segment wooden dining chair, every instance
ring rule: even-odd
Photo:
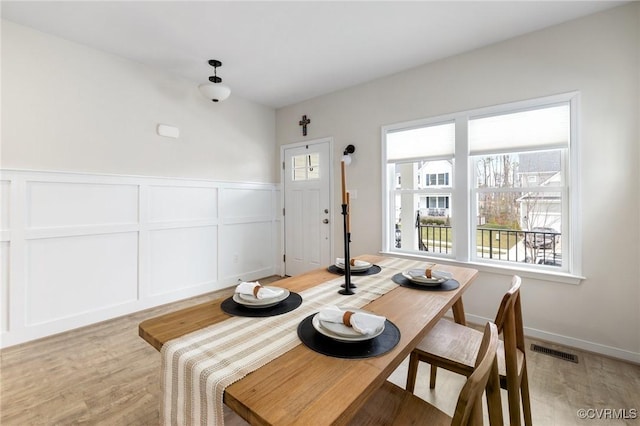
[[[390,382],[386,381],[367,401],[350,422],[349,426],[422,425],[449,425],[462,426],[483,424],[482,401],[482,396],[486,388],[490,425],[503,425],[497,362],[498,332],[496,325],[488,322],[483,332],[477,355],[474,371],[468,378],[460,392],[453,418],[426,401]]]
[[[532,422],[526,360],[520,296],[521,280],[519,276],[513,276],[510,290],[504,295],[495,320],[496,325],[503,338],[499,343],[498,354],[498,365],[501,387],[507,390],[510,424],[516,426],[521,425],[520,402],[521,400],[525,426],[531,426]],[[444,319],[439,321],[436,325],[411,353],[406,388],[410,392],[414,391],[419,360],[430,364],[430,389],[435,387],[437,368],[440,367],[453,372],[467,376],[474,372],[474,363],[477,350],[483,337],[483,333],[475,329]]]

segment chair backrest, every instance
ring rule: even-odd
[[[491,388],[497,391],[497,397],[499,402],[498,368],[497,363],[498,333],[496,325],[490,322],[485,325],[483,336],[476,360],[474,371],[468,378],[460,393],[452,421],[452,426],[458,426],[474,424],[482,424],[482,396],[492,378],[495,385]],[[495,424],[502,424],[502,417],[500,412],[499,417],[499,422],[495,422]],[[494,418],[492,416],[492,425],[494,425]]]
[[[503,297],[496,318],[494,322],[498,328],[499,333],[502,333],[505,323],[508,319],[507,317],[510,311],[510,310],[514,309],[516,301],[519,299],[519,294],[521,283],[521,279],[518,275],[513,275],[511,283],[511,287]]]
[[[505,346],[505,351],[508,346],[514,346],[524,352],[525,346],[520,295],[521,278],[515,274],[512,278],[511,286],[507,293],[504,295],[494,322],[496,324],[499,333],[504,334]]]
[[[503,299],[496,317],[496,325],[503,335],[504,345],[504,377],[501,372],[500,379],[502,387],[508,390],[511,423],[519,425],[519,415],[518,401],[519,389],[524,379],[527,388],[526,369],[526,354],[520,295],[521,278],[515,275],[512,280],[512,286]],[[525,418],[529,410],[525,408]],[[528,397],[522,397],[527,400],[528,405]]]

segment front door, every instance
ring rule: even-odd
[[[330,190],[331,186],[331,139],[324,139],[284,147],[283,152],[284,214],[285,249],[285,274],[291,276],[331,264],[331,251],[332,219]]]

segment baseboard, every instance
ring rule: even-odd
[[[240,274],[231,275],[223,277],[220,281],[223,287],[227,287],[238,284],[238,282],[243,281],[253,281],[272,276],[277,274],[275,265],[263,268],[244,272]]]
[[[571,337],[532,328],[526,327],[524,329],[525,336],[553,343],[567,347],[574,348],[637,364],[640,364],[640,353],[638,353],[597,343]],[[482,324],[494,320],[470,314],[466,314],[466,318],[469,323]]]

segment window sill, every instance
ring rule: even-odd
[[[474,262],[464,262],[453,259],[437,257],[425,256],[409,253],[381,251],[380,254],[383,255],[403,258],[417,260],[426,260],[450,265],[475,268],[481,272],[484,272],[510,276],[516,274],[523,278],[528,278],[565,284],[578,285],[587,277],[573,274],[548,270],[536,270],[508,265],[502,265]]]

